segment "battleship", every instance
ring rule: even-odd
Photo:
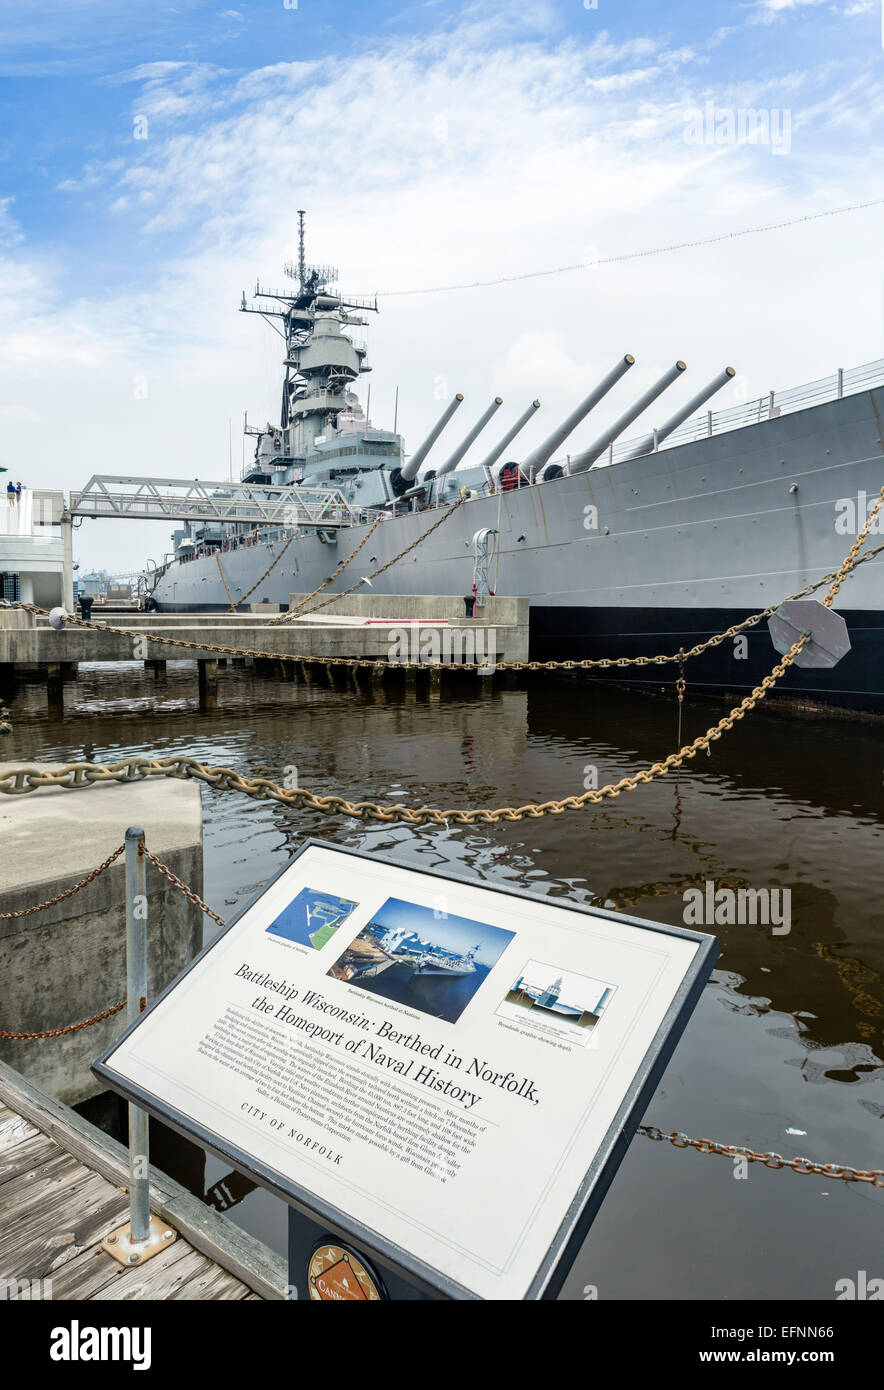
[[[480,946],[477,945],[459,956],[443,951],[439,948],[429,947],[418,956],[414,963],[414,974],[422,976],[442,976],[455,977],[475,973],[475,955]]]
[[[490,593],[529,597],[531,657],[546,660],[650,656],[688,648],[803,590],[839,567],[884,480],[884,360],[713,412],[708,403],[735,379],[730,365],[676,407],[660,426],[628,438],[628,428],[686,376],[681,358],[638,397],[627,393],[634,355],[622,354],[575,408],[529,452],[516,441],[541,405],[531,400],[476,463],[463,461],[504,404],[498,395],[436,463],[440,438],[464,403],[460,391],[449,400],[431,430],[410,455],[397,428],[375,427],[353,388],[370,369],[362,333],[378,302],[344,297],[333,268],[306,264],[302,214],[298,261],[284,267],[291,286],[257,289],[239,305],[277,328],[284,346],[280,422],[245,429],[255,447],[238,483],[201,485],[217,506],[174,532],[171,557],[150,573],[148,607],[175,612],[224,610],[249,600],[288,608],[291,594],[309,594],[336,573],[326,597],[362,581],[379,594],[461,595],[481,601]],[[773,693],[796,704],[884,714],[884,556],[873,555],[846,578],[834,605],[848,623],[852,649],[833,669],[792,669]],[[690,687],[699,692],[740,695],[758,683],[777,659],[763,621],[735,641],[727,640],[690,661]],[[272,499],[266,523],[223,520],[225,499]],[[666,685],[678,678],[676,666],[622,667],[608,677]],[[624,403],[615,421],[592,432],[591,414],[611,392]],[[421,539],[457,501],[457,512]]]

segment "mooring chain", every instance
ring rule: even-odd
[[[294,607],[278,617],[271,620],[270,626],[277,625],[290,621],[300,613],[312,599],[322,592],[338,577],[362,549],[384,518],[382,514],[377,517],[369,530],[354,550],[336,568],[331,575]]]
[[[703,1138],[694,1140],[680,1131],[664,1132],[655,1126],[639,1125],[638,1132],[655,1141],[667,1141],[678,1149],[692,1148],[701,1153],[725,1156],[749,1162],[760,1162],[769,1168],[780,1169],[787,1168],[799,1174],[813,1174],[849,1182],[863,1182],[878,1187],[884,1187],[884,1170],[867,1170],[834,1163],[819,1163],[805,1157],[785,1158],[774,1152],[758,1152],[744,1146],[730,1145]]]
[[[368,578],[371,582],[412,551],[441,526],[466,500],[465,496],[461,496],[452,506],[425,531],[401,551],[379,568],[372,571]],[[310,615],[320,611],[339,598],[345,598],[366,583],[365,579],[360,579],[349,588],[338,594],[334,594],[310,610]],[[367,535],[360,546],[367,540]],[[290,616],[286,614],[283,618]]]
[[[266,778],[245,778],[228,767],[208,768],[194,758],[174,757],[158,760],[131,758],[112,765],[72,764],[47,772],[34,768],[17,768],[0,772],[0,793],[23,794],[44,786],[59,785],[74,789],[101,781],[124,781],[153,776],[195,777],[218,789],[238,790],[257,799],[272,799],[286,805],[297,805],[326,814],[412,825],[435,824],[440,826],[490,824],[540,818],[603,803],[671,772],[710,747],[757,705],[791,666],[809,638],[805,632],[748,696],[700,736],[663,759],[617,782],[570,797],[533,804],[469,810],[393,805],[385,806],[367,801],[354,802],[338,795],[319,796],[302,788],[286,789]],[[847,574],[858,563],[857,556],[884,502],[883,486],[863,528],[832,580],[827,597],[830,604]]]
[[[294,539],[296,533],[292,532],[279,552],[265,571],[255,582],[248,591],[235,602],[231,599],[231,611],[236,612],[237,606],[243,604],[255,591],[273,570],[277,564],[283,557]]]

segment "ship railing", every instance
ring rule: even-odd
[[[884,358],[849,369],[838,369],[834,373],[786,390],[772,391],[761,397],[716,411],[707,411],[688,419],[661,443],[660,449],[667,449],[731,431],[858,393],[884,384]],[[600,460],[599,464],[616,463],[631,456],[640,440],[647,437],[647,430],[643,435],[615,443]],[[565,467],[566,459],[557,459],[557,463]]]

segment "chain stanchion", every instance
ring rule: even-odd
[[[31,1041],[61,1037],[86,1029],[118,1013],[127,1007],[127,1000],[122,1000],[86,1020],[55,1029],[32,1032],[0,1030],[0,1039]],[[143,841],[143,832],[139,831],[135,838],[136,849],[140,849],[140,857],[148,860],[191,902],[223,928],[227,923],[176,876],[171,869],[149,851]],[[44,903],[17,912],[0,914],[0,921],[27,916],[45,909],[72,896],[94,880],[119,858],[127,847],[123,843],[99,866],[71,888]],[[142,1005],[142,997],[146,998],[146,989],[133,992],[130,987],[129,997],[136,998],[139,1012]],[[138,878],[131,894],[127,885],[127,904],[136,894],[142,880]],[[133,871],[127,863],[127,882]],[[127,960],[133,958],[131,949],[127,954]],[[127,932],[130,914],[127,906]]]

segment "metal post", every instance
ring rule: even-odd
[[[843,368],[839,367],[837,370],[837,398],[839,399],[843,398]]]
[[[147,952],[144,832],[140,827],[131,827],[126,830],[125,843],[127,977],[127,1020],[130,1025],[137,1020],[147,1002]],[[148,1114],[131,1102],[128,1107],[129,1126],[130,1237],[132,1244],[147,1242],[150,1233]]]

